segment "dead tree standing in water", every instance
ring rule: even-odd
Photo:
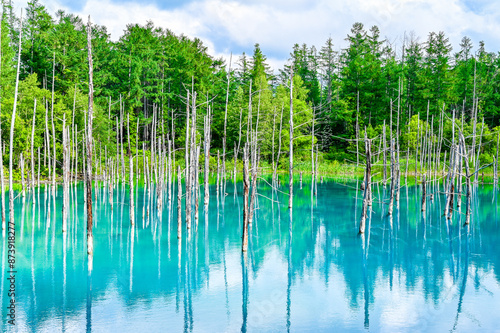
[[[246,142],[243,151],[243,165],[244,163],[243,172],[244,198],[243,197],[244,204],[243,218],[244,220],[243,226],[242,247],[242,252],[246,252],[248,248],[248,227],[249,209],[248,205],[249,189],[249,176],[248,145]]]
[[[130,134],[130,118],[128,113],[127,115],[128,145],[129,167],[129,208],[130,222],[132,226],[135,224],[135,219],[134,194],[133,171],[133,161],[131,149]]]
[[[369,204],[371,193],[371,140],[367,139],[366,130],[365,132],[365,142],[366,158],[365,181],[363,204],[361,217],[359,229],[359,233],[361,234],[365,232],[365,224],[367,216],[367,212]]]
[[[15,224],[14,219],[14,204],[13,181],[13,147],[14,133],[14,129],[16,114],[16,110],[18,94],[19,79],[20,63],[21,52],[22,30],[22,14],[21,12],[20,27],[19,44],[18,53],[17,70],[15,88],[14,100],[12,116],[11,121],[10,136],[9,151],[9,229],[14,228]]]
[[[422,201],[421,210],[422,212],[426,211],[426,174],[423,175],[422,188]]]
[[[470,174],[468,157],[466,149],[465,140],[462,133],[460,133],[459,136],[462,156],[459,157],[464,159],[465,170],[466,174],[465,176],[466,178],[466,216],[464,225],[468,225],[470,223],[471,207],[471,201],[472,197],[471,188],[471,179],[472,175]]]
[[[294,130],[293,125],[294,127],[293,118],[293,66],[290,75],[290,108],[289,131],[289,174],[289,208],[292,208],[293,204],[293,140]]]
[[[206,210],[208,208],[209,200],[209,170],[210,148],[210,141],[211,137],[210,132],[210,107],[208,113],[205,117],[204,122],[204,205]]]
[[[390,150],[391,158],[391,184],[390,197],[388,215],[392,215],[393,211],[394,199],[395,195],[396,179],[397,174],[396,170],[395,151],[395,140],[391,138],[391,152]],[[384,168],[385,170],[385,165]]]
[[[5,199],[5,193],[4,174],[3,155],[4,153],[2,148],[3,146],[1,128],[1,120],[0,123],[0,179],[1,185],[0,183],[1,191],[1,212],[2,226],[2,230],[6,230],[6,224]]]
[[[177,235],[178,239],[181,239],[182,231],[182,191],[181,174],[181,170],[179,164],[177,169],[178,187],[178,193],[177,200],[178,198],[177,207],[177,223],[178,221],[177,230]]]
[[[87,140],[86,144],[87,168],[86,186],[87,206],[87,253],[92,256],[93,253],[93,239],[92,228],[93,224],[92,207],[92,135],[93,103],[93,69],[92,60],[91,37],[91,23],[89,15],[87,30],[88,63],[89,65],[89,89],[87,127],[86,132]]]
[[[70,158],[69,149],[69,129],[70,128],[66,129],[66,119],[64,113],[63,118],[63,212],[62,231],[64,234],[67,230],[67,217],[69,206],[69,162]]]

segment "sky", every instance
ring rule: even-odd
[[[488,51],[500,51],[500,1],[496,0],[294,0],[131,0],[124,1],[112,0],[40,0],[52,16],[59,8],[86,19],[89,14],[93,22],[107,27],[112,40],[118,40],[129,23],[145,24],[149,19],[157,26],[171,30],[175,33],[200,38],[212,56],[228,58],[233,53],[233,64],[242,53],[252,54],[255,43],[259,43],[272,69],[277,70],[286,63],[294,44],[314,45],[319,50],[331,36],[337,50],[346,47],[346,37],[355,22],[362,22],[367,30],[374,25],[378,25],[382,37],[400,48],[404,34],[414,33],[423,42],[430,32],[444,31],[456,52],[463,36],[469,36],[476,48],[480,40],[484,40]],[[25,8],[27,0],[13,0],[14,9],[19,17],[21,8]]]

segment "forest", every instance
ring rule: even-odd
[[[210,167],[214,168],[217,152],[227,164],[242,158],[242,146],[248,139],[249,128],[256,133],[262,165],[285,171],[288,167],[290,120],[290,78],[293,77],[293,150],[297,169],[309,169],[316,149],[320,163],[359,163],[359,150],[365,149],[348,140],[362,138],[366,129],[368,137],[396,135],[400,152],[414,152],[423,127],[443,134],[433,139],[452,140],[452,115],[462,121],[465,137],[477,131],[485,137],[480,148],[482,162],[492,162],[496,148],[500,103],[499,55],[487,51],[482,41],[475,49],[471,38],[463,37],[458,50],[454,51],[444,32],[431,32],[424,41],[412,34],[406,34],[394,43],[383,39],[377,26],[366,29],[362,23],[354,23],[345,41],[335,41],[330,38],[320,47],[294,44],[285,68],[272,71],[259,45],[255,44],[253,54],[232,55],[230,63],[210,56],[200,39],[179,35],[149,22],[145,25],[130,23],[118,41],[112,41],[105,27],[91,24],[94,94],[93,132],[96,168],[107,163],[105,158],[129,152],[134,156],[150,155],[155,138],[173,140],[172,148],[182,166],[189,95],[196,93],[196,139],[199,143],[206,135],[203,117],[210,113]],[[16,82],[17,56],[20,48],[19,91],[14,129],[13,163],[15,179],[34,178],[33,172],[43,178],[51,176],[51,166],[57,177],[62,175],[63,147],[63,122],[71,126],[71,152],[77,172],[83,168],[83,159],[79,158],[77,146],[82,143],[88,106],[89,80],[86,25],[80,17],[59,10],[53,18],[38,0],[28,1],[21,29],[20,20],[4,0],[1,27],[1,62],[0,71],[1,139],[3,148],[8,143]],[[28,161],[34,161],[37,171],[28,169]],[[9,158],[9,150],[3,149],[3,161]],[[347,45],[338,52],[335,43]],[[445,144],[439,153],[444,154],[448,148]]]

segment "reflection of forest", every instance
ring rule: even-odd
[[[449,275],[460,290],[460,302],[457,312],[458,317],[465,288],[481,289],[481,274],[492,271],[500,282],[500,257],[494,239],[498,229],[496,197],[492,202],[493,192],[489,188],[477,190],[471,228],[464,228],[458,211],[449,224],[441,217],[445,201],[439,196],[429,203],[427,211],[422,217],[419,194],[413,187],[402,191],[399,206],[390,220],[382,203],[384,188],[374,188],[375,200],[365,236],[356,236],[360,204],[356,205],[356,193],[351,187],[330,183],[319,184],[317,198],[311,195],[311,186],[296,187],[292,224],[290,219],[286,194],[271,191],[266,183],[261,182],[255,220],[250,230],[248,257],[241,258],[241,265],[237,270],[226,267],[226,256],[241,252],[242,204],[240,196],[233,197],[233,187],[228,185],[224,203],[211,199],[208,220],[200,209],[200,225],[188,235],[184,234],[180,242],[177,238],[175,203],[171,210],[167,200],[160,220],[156,216],[155,203],[147,203],[139,190],[137,214],[139,221],[134,232],[129,228],[128,211],[120,202],[128,202],[127,191],[116,190],[114,211],[105,203],[97,203],[94,243],[95,250],[91,280],[87,276],[83,203],[72,199],[71,221],[65,245],[60,230],[60,211],[53,208],[49,228],[46,219],[47,205],[42,192],[34,207],[26,197],[26,205],[22,209],[20,197],[16,202],[22,215],[17,236],[18,306],[25,314],[29,328],[34,330],[51,316],[78,316],[83,309],[91,309],[91,302],[101,301],[112,288],[118,295],[117,303],[129,309],[151,306],[153,299],[163,298],[168,302],[175,302],[176,308],[184,318],[185,330],[193,330],[192,299],[208,284],[211,271],[223,269],[227,303],[228,274],[237,274],[243,286],[243,316],[245,320],[248,314],[245,305],[252,293],[251,281],[257,278],[271,248],[278,248],[284,262],[288,265],[287,318],[290,327],[290,309],[294,306],[290,285],[316,269],[327,286],[333,269],[342,273],[346,288],[345,294],[352,309],[363,309],[365,326],[369,326],[369,315],[377,284],[386,283],[392,288],[395,283],[408,292],[420,291],[429,304],[439,304],[446,295],[445,280]],[[151,205],[150,216],[141,221],[144,202]],[[467,286],[467,276],[475,282]],[[8,300],[4,296],[2,307]],[[246,320],[241,327],[246,329]]]

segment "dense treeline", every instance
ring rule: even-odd
[[[204,135],[202,117],[212,110],[211,151],[223,150],[223,139],[226,131],[226,160],[231,161],[234,146],[240,148],[247,139],[249,125],[258,135],[262,162],[272,162],[279,157],[281,165],[286,166],[289,139],[290,75],[293,70],[294,150],[297,161],[311,159],[311,148],[317,144],[324,159],[356,160],[349,143],[341,138],[363,138],[364,127],[372,138],[381,133],[384,123],[390,126],[388,130],[401,135],[400,150],[413,149],[419,127],[444,125],[444,138],[451,137],[451,114],[465,122],[465,131],[476,131],[492,137],[483,141],[482,153],[486,155],[481,160],[488,161],[496,143],[492,134],[500,119],[499,69],[500,59],[497,53],[486,52],[483,41],[476,50],[468,37],[463,38],[458,51],[453,50],[444,32],[430,33],[424,42],[412,35],[401,38],[402,42],[397,46],[381,38],[378,27],[367,29],[360,23],[355,23],[346,39],[346,47],[338,52],[331,37],[319,50],[312,46],[294,44],[288,65],[277,73],[271,72],[261,48],[256,44],[252,56],[243,55],[229,63],[209,56],[201,40],[175,34],[149,22],[145,25],[129,24],[118,41],[112,41],[104,26],[92,25],[92,43],[94,67],[94,137],[96,150],[106,147],[109,157],[114,155],[120,142],[128,147],[127,115],[130,123],[130,148],[132,152],[150,147],[153,135],[174,139],[174,149],[182,149],[185,140],[186,100],[188,92],[197,92],[197,134],[200,141]],[[47,153],[55,140],[57,161],[62,161],[62,138],[63,118],[77,129],[75,141],[82,141],[87,105],[88,75],[86,27],[81,18],[59,10],[53,18],[38,0],[28,2],[23,25],[19,96],[15,128],[14,164],[19,166],[19,155],[31,161],[31,137],[33,110],[36,101],[34,151],[42,154],[42,174],[47,174]],[[14,97],[17,45],[20,34],[19,21],[7,4],[2,3],[0,85],[2,141],[7,142]]]

